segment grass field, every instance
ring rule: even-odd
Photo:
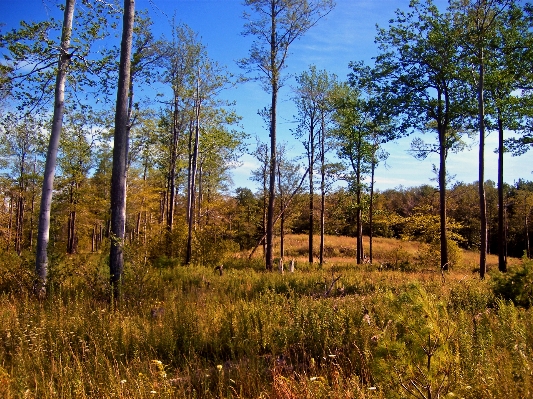
[[[0,289],[0,398],[453,398],[533,398],[533,315],[531,309],[525,309],[496,297],[492,288],[497,275],[496,258],[489,255],[489,278],[481,282],[476,273],[477,254],[463,252],[460,261],[445,275],[423,261],[422,250],[416,243],[385,239],[374,239],[374,264],[354,265],[354,239],[327,236],[327,263],[322,266],[306,263],[306,236],[287,236],[285,261],[296,259],[295,273],[265,272],[260,256],[248,262],[246,254],[232,254],[224,263],[223,276],[214,271],[214,265],[183,266],[146,262],[140,254],[129,255],[121,304],[110,306],[107,299],[106,257],[89,253],[59,260],[53,266],[49,299],[39,302],[31,296],[31,261],[2,255]],[[510,269],[520,269],[523,261],[512,259]]]

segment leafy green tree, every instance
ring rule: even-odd
[[[309,246],[309,263],[313,263],[313,251],[314,217],[315,210],[314,201],[314,171],[319,165],[322,177],[321,188],[324,197],[325,185],[325,173],[326,127],[328,116],[331,112],[329,108],[330,103],[329,98],[336,84],[336,75],[330,75],[325,71],[318,71],[316,66],[310,66],[309,71],[302,72],[296,79],[298,85],[295,90],[295,100],[298,112],[298,126],[294,134],[303,144],[309,170],[309,237],[308,242]],[[323,234],[321,234],[321,264],[323,260]],[[317,164],[320,159],[320,165]]]
[[[93,148],[97,137],[91,137],[93,132],[91,128],[93,124],[88,120],[92,112],[83,112],[72,114],[66,113],[65,133],[61,138],[57,162],[59,171],[58,182],[58,202],[66,205],[62,207],[67,213],[67,238],[66,253],[73,254],[78,252],[79,229],[80,219],[85,225],[87,222],[87,209],[86,204],[91,199],[83,194],[90,170],[94,165],[94,157]]]
[[[336,124],[335,134],[337,138],[337,148],[339,157],[345,161],[349,170],[345,178],[348,182],[350,190],[356,195],[356,208],[357,264],[362,263],[364,258],[363,247],[363,217],[362,213],[363,203],[363,193],[365,189],[364,180],[371,169],[373,145],[370,140],[374,125],[374,120],[365,103],[361,97],[358,89],[346,85],[339,88],[335,95],[335,113],[333,117]]]
[[[320,19],[332,9],[334,5],[333,0],[245,0],[244,4],[252,9],[254,15],[244,14],[248,21],[245,25],[244,35],[251,35],[257,37],[250,48],[250,57],[240,61],[240,66],[250,71],[258,71],[261,75],[265,90],[270,92],[271,96],[270,113],[270,127],[269,198],[267,217],[266,254],[266,269],[271,271],[273,266],[273,247],[274,209],[277,162],[276,149],[277,103],[279,90],[283,83],[282,71],[286,66],[286,59],[288,55],[289,46],[309,30]]]
[[[95,41],[105,37],[109,34],[108,4],[103,2],[83,2],[83,7],[75,14],[75,0],[67,0],[61,7],[63,11],[63,19],[61,23],[52,17],[43,22],[21,22],[20,27],[5,34],[0,37],[0,46],[5,47],[4,58],[6,62],[2,68],[2,76],[6,77],[10,101],[10,105],[24,115],[41,113],[47,117],[48,104],[53,101],[54,111],[43,182],[37,241],[36,264],[37,281],[35,288],[38,295],[45,295],[48,266],[47,248],[50,228],[50,214],[57,149],[61,132],[62,116],[66,100],[74,106],[82,99],[88,97],[91,91],[97,92],[99,65],[98,57],[91,56]],[[57,31],[61,31],[61,39],[54,39]],[[78,23],[73,26],[74,17]],[[50,83],[55,80],[55,85]]]
[[[498,132],[498,226],[499,270],[503,272],[507,271],[505,220],[505,185],[503,180],[504,160],[504,154],[507,150],[504,143],[504,130],[521,130],[521,121],[527,116],[530,99],[525,95],[516,96],[515,94],[526,81],[525,77],[529,76],[529,68],[526,61],[530,52],[529,47],[533,41],[533,36],[530,32],[530,24],[524,16],[523,11],[520,7],[512,5],[503,13],[497,22],[495,32],[490,44],[491,50],[495,53],[491,60],[487,60],[485,75],[486,99],[488,106],[488,121]]]
[[[480,277],[484,279],[486,272],[486,258],[488,243],[487,210],[484,174],[484,156],[486,129],[486,77],[487,67],[497,54],[491,50],[491,43],[495,37],[496,29],[502,14],[513,2],[512,0],[463,0],[453,2],[451,7],[454,12],[454,18],[463,30],[460,46],[464,52],[469,69],[473,70],[474,79],[471,84],[475,88],[477,99],[477,127],[479,131],[479,199],[481,230],[480,251]]]
[[[194,132],[196,83],[198,79],[198,72],[201,59],[205,52],[205,48],[199,41],[196,33],[189,27],[185,25],[173,25],[172,40],[165,42],[164,56],[162,60],[162,82],[170,87],[172,91],[172,96],[168,103],[169,107],[168,114],[163,116],[164,136],[160,139],[164,150],[168,151],[168,157],[162,158],[162,164],[167,170],[167,186],[165,203],[168,249],[168,255],[172,255],[171,235],[174,225],[175,209],[179,172],[187,163],[184,157],[189,140],[186,132]]]
[[[376,40],[380,47],[380,53],[376,60],[376,67],[387,83],[386,88],[393,100],[394,108],[400,117],[402,131],[407,132],[411,130],[425,131],[432,130],[437,132],[438,140],[441,239],[441,268],[446,269],[448,265],[446,215],[446,158],[448,151],[457,141],[464,115],[468,108],[468,98],[465,85],[460,75],[458,46],[459,44],[458,27],[449,13],[440,13],[436,6],[429,0],[425,2],[411,1],[409,12],[397,11],[396,19],[392,20],[388,29],[380,29]],[[425,144],[420,142],[419,154],[425,154]]]
[[[14,250],[20,255],[23,249],[33,246],[34,215],[35,203],[38,186],[37,173],[41,172],[41,160],[42,156],[38,122],[30,116],[26,116],[22,120],[18,120],[17,115],[9,112],[0,122],[0,141],[1,167],[4,171],[5,176],[3,180],[6,199],[10,204],[10,211],[14,214],[14,218],[10,215],[9,219],[6,246],[6,251],[13,245]],[[26,219],[29,209],[29,227]],[[10,220],[14,220],[14,225]]]
[[[381,145],[395,138],[397,129],[395,125],[395,119],[391,112],[390,97],[381,90],[379,78],[376,75],[376,70],[364,65],[362,62],[352,62],[350,65],[352,71],[349,75],[349,83],[351,87],[361,92],[360,110],[363,117],[369,147],[368,148],[370,160],[369,207],[369,259],[371,264],[373,260],[373,220],[374,182],[375,170],[379,163],[386,160],[388,156],[387,152],[381,149]]]
[[[260,229],[261,225],[261,217],[260,202],[249,188],[243,187],[238,187],[235,191],[235,197],[237,202],[236,233],[236,239],[241,249],[247,249],[252,247],[262,233]]]

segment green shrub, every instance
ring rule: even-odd
[[[524,259],[524,260],[520,268],[510,270],[507,274],[495,275],[493,277],[493,291],[496,296],[511,301],[517,306],[521,306],[525,308],[530,308],[533,304],[533,261]]]
[[[389,270],[412,271],[414,270],[414,266],[411,261],[411,257],[410,253],[401,246],[397,247],[384,253],[383,258],[383,268]]]
[[[417,254],[417,262],[420,266],[432,268],[436,268],[440,270],[441,266],[440,252],[440,241],[435,241],[429,244],[422,244]],[[453,268],[454,266],[458,265],[462,257],[462,252],[458,245],[455,241],[448,239],[448,264],[449,268]]]

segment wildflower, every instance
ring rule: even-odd
[[[221,364],[219,364],[216,366],[218,371],[221,372],[223,367]]]

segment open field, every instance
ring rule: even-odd
[[[295,273],[264,273],[261,259],[245,260],[246,253],[226,259],[222,276],[213,270],[214,265],[182,266],[146,261],[139,255],[129,255],[122,303],[112,307],[107,301],[106,257],[91,253],[63,259],[54,265],[49,298],[40,302],[31,297],[31,262],[2,255],[0,289],[0,398],[448,398],[524,398],[533,397],[533,312],[497,298],[492,291],[497,259],[489,257],[490,278],[481,282],[474,272],[477,254],[463,253],[461,262],[443,275],[434,268],[418,263],[417,244],[389,239],[375,239],[375,264],[356,266],[351,255],[355,239],[327,237],[329,256],[324,266],[305,263],[306,237],[289,235],[286,242],[287,258],[297,258]],[[521,268],[521,261],[513,259],[511,269]]]

